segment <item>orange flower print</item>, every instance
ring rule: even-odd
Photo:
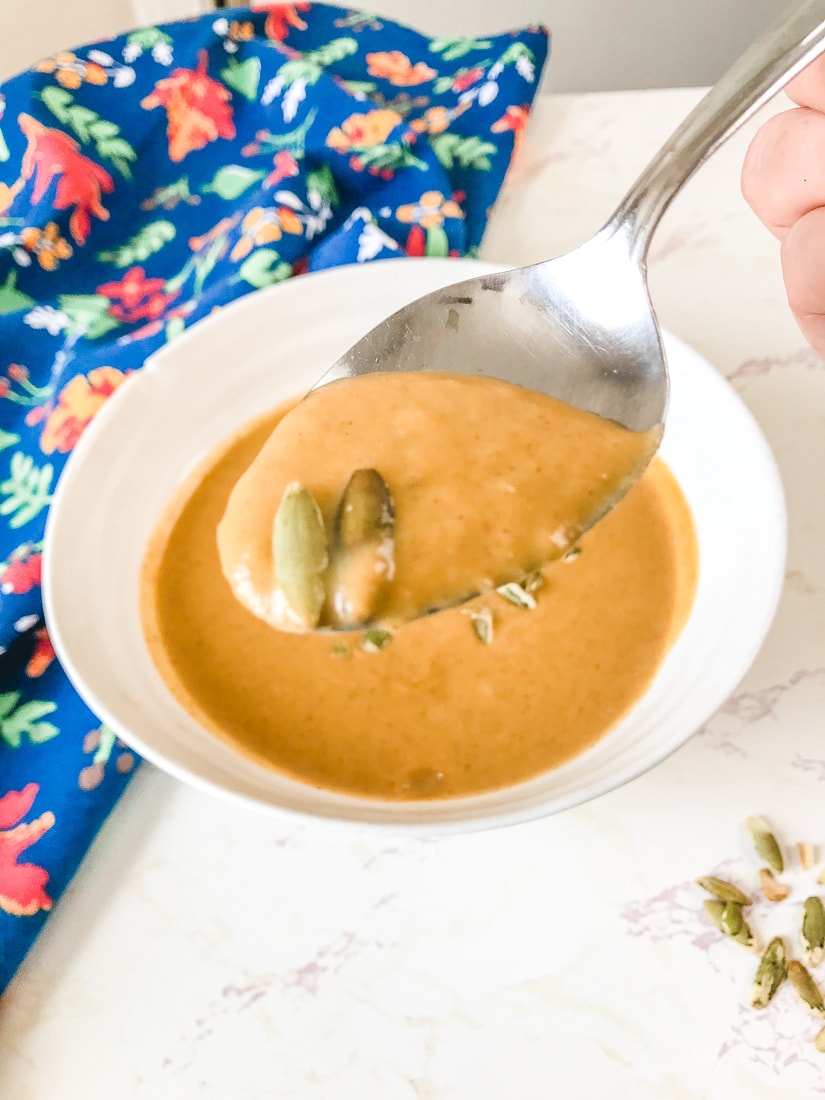
[[[519,150],[529,115],[529,106],[509,106],[502,117],[492,124],[491,131],[495,133],[502,133],[508,131],[513,131],[514,139],[512,155],[513,159]]]
[[[352,148],[364,148],[384,143],[392,130],[402,122],[402,117],[395,111],[388,109],[375,109],[363,114],[353,114],[342,123],[341,127],[335,127],[328,134],[326,140],[327,146],[341,153],[349,152]]]
[[[446,217],[463,218],[464,214],[458,203],[451,199],[447,199],[440,191],[428,191],[421,196],[417,203],[406,204],[399,207],[396,212],[396,216],[401,222],[417,225],[427,229],[442,225]]]
[[[236,133],[232,117],[231,94],[227,87],[207,75],[208,55],[207,50],[200,50],[197,70],[181,68],[174,70],[172,74],[157,83],[153,92],[141,101],[141,106],[148,110],[163,106],[167,113],[167,136],[169,144],[169,158],[176,163],[182,161],[189,153],[201,149],[218,138],[233,139]]]
[[[36,72],[53,73],[57,82],[65,88],[74,90],[80,87],[84,82],[95,85],[106,85],[108,78],[108,74],[104,68],[95,62],[81,61],[73,52],[61,52],[53,57],[42,60],[35,67]]]
[[[253,40],[255,35],[254,24],[250,21],[242,21],[234,20],[229,23],[227,32],[227,36],[231,42],[238,43]]]
[[[394,86],[411,86],[421,84],[431,79],[437,75],[436,71],[420,61],[413,65],[408,57],[400,51],[396,51],[372,53],[367,54],[368,71],[371,76],[387,79]]]
[[[447,130],[453,120],[470,107],[468,102],[456,105],[452,110],[442,106],[437,106],[427,109],[421,117],[410,121],[410,128],[419,133],[426,133],[434,135],[442,133]]]
[[[234,228],[238,220],[238,215],[223,218],[214,226],[203,234],[191,237],[188,242],[190,249],[194,252],[199,252],[203,250],[208,246],[227,234]],[[221,251],[221,258],[225,253]]]
[[[44,270],[51,271],[57,267],[60,261],[70,258],[72,254],[72,246],[60,234],[58,225],[54,222],[50,222],[42,229],[35,227],[27,227],[21,231],[20,240],[23,247],[35,256],[39,264]]]
[[[31,201],[36,204],[41,200],[53,179],[57,176],[58,182],[53,204],[57,210],[74,208],[69,220],[69,227],[72,237],[79,246],[84,244],[90,232],[92,215],[101,220],[108,220],[110,214],[102,205],[102,193],[110,193],[114,188],[113,180],[107,171],[80,152],[78,143],[62,131],[48,128],[26,113],[19,115],[18,123],[28,142],[22,165],[22,178],[27,180],[34,176],[35,180]]]
[[[246,214],[241,225],[242,235],[232,250],[230,258],[235,261],[244,258],[257,246],[274,242],[280,239],[284,232],[298,235],[302,234],[302,223],[294,211],[284,206],[267,209],[260,207],[255,207]]]
[[[50,877],[45,869],[33,863],[18,863],[18,857],[44,835],[53,825],[55,820],[52,812],[47,811],[31,822],[18,824],[31,808],[39,791],[38,784],[29,783],[20,791],[9,791],[0,798],[0,910],[15,916],[30,916],[40,911],[51,909],[52,900],[44,891]]]
[[[39,678],[49,668],[55,658],[55,653],[46,628],[44,627],[37,630],[34,636],[36,640],[35,648],[28,660],[25,671],[27,676],[31,678]]]
[[[255,7],[269,9],[264,29],[266,36],[274,41],[284,42],[289,33],[290,27],[299,30],[306,29],[307,25],[305,21],[300,18],[299,12],[306,12],[310,10],[310,3],[306,2],[293,3],[257,4]]]
[[[78,441],[83,431],[106,400],[123,382],[128,375],[110,365],[92,369],[87,376],[81,375],[73,377],[60,392],[56,406],[47,419],[40,441],[41,450],[47,454],[58,453],[68,453]]]

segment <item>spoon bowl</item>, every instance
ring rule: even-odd
[[[662,339],[646,284],[646,259],[652,235],[669,204],[692,174],[739,126],[825,48],[825,0],[805,0],[782,15],[742,55],[674,132],[635,182],[604,227],[582,246],[551,261],[460,282],[415,300],[374,327],[319,379],[314,389],[333,381],[377,372],[444,371],[491,376],[537,391],[641,433],[649,433],[653,444],[640,449],[609,492],[597,483],[587,497],[594,502],[584,529],[603,518],[640,476],[658,446],[667,408],[669,379]]]
[[[663,424],[667,402],[668,375],[660,331],[649,299],[643,267],[631,261],[625,235],[606,229],[575,250],[550,261],[453,284],[410,303],[375,327],[341,358],[316,385],[377,372],[431,370],[493,377],[537,391],[616,422],[631,431],[646,432]]]

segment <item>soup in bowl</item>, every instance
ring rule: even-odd
[[[453,608],[392,630],[300,635],[275,630],[238,601],[221,569],[216,535],[234,489],[259,456],[284,413],[343,351],[383,316],[424,292],[492,269],[473,262],[402,261],[308,277],[249,297],[222,311],[152,358],[99,415],[70,459],[49,518],[44,587],[47,615],[59,656],[87,703],[135,749],[180,777],[270,809],[432,831],[520,821],[582,802],[645,771],[688,738],[733,689],[753,658],[772,617],[783,571],[785,526],[782,492],[771,455],[749,412],[712,368],[679,342],[667,336],[672,382],[671,406],[660,454],[637,487],[559,561]],[[392,480],[404,480],[403,462]]]

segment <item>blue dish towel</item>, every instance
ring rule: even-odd
[[[540,26],[488,38],[432,39],[383,18],[333,6],[298,3],[216,14],[127,34],[50,58],[0,87],[0,991],[5,988],[139,761],[84,705],[56,662],[42,617],[40,578],[44,524],[55,485],[71,449],[102,404],[152,352],[227,301],[306,271],[403,255],[465,256],[474,254],[525,124],[547,51],[547,34]]]

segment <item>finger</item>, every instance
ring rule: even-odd
[[[788,231],[783,242],[781,252],[783,273],[790,306],[798,323],[806,338],[821,356],[825,357],[825,208],[818,208],[800,218]]]
[[[788,84],[785,90],[787,95],[798,105],[825,112],[825,55],[821,55]]]
[[[760,128],[750,145],[743,164],[741,182],[743,195],[761,221],[780,239],[797,220],[818,206],[825,206],[825,114],[806,108],[796,108],[773,117]]]

